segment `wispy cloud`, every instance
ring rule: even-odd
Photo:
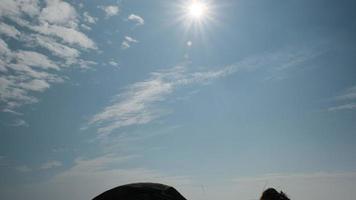
[[[124,93],[117,96],[117,98],[111,106],[106,107],[103,111],[96,115],[90,120],[90,124],[96,124],[101,126],[98,130],[99,133],[107,134],[118,128],[128,126],[148,123],[155,119],[157,119],[168,112],[157,107],[156,103],[164,101],[168,95],[170,95],[177,87],[195,83],[203,83],[213,79],[227,75],[237,70],[237,66],[228,66],[220,70],[203,72],[187,73],[185,67],[181,66],[177,66],[169,70],[165,70],[152,73],[150,78],[144,81],[135,83],[127,88]]]
[[[16,119],[12,124],[11,122],[10,126],[21,127],[19,126],[26,127],[30,125],[25,121],[26,120],[21,119]]]
[[[144,19],[140,16],[135,14],[131,14],[128,16],[128,20],[132,21],[133,22],[137,25],[143,25],[144,23]]]
[[[21,165],[14,168],[19,172],[24,173],[31,172],[35,172],[41,170],[49,170],[55,168],[61,167],[63,165],[62,162],[55,160],[51,160],[42,164],[38,167],[31,167],[27,165]]]
[[[93,116],[89,123],[89,124],[98,126],[98,132],[105,135],[110,133],[115,130],[124,127],[143,124],[146,124],[154,120],[159,118],[163,115],[167,114],[167,110],[159,106],[158,103],[165,101],[167,97],[180,87],[189,85],[210,83],[213,80],[221,78],[235,73],[239,71],[252,71],[267,67],[268,66],[283,66],[289,63],[299,63],[294,60],[291,52],[282,50],[273,54],[254,56],[243,60],[234,64],[205,71],[200,71],[192,72],[184,65],[174,67],[168,70],[163,70],[151,73],[150,77],[146,80],[134,83],[126,88],[123,93],[119,94],[115,99],[111,105],[107,106],[104,110]],[[293,51],[296,59],[300,60],[300,53],[297,51]],[[287,60],[283,55],[283,54],[290,54]]]
[[[13,110],[9,109],[3,109],[2,112],[9,113],[14,114],[12,115],[22,116],[23,114],[24,113],[17,112]]]
[[[33,170],[31,168],[25,165],[21,165],[23,166],[19,166],[15,168],[16,170],[22,173],[32,172],[31,171]]]
[[[273,53],[268,56],[267,55],[268,61],[271,65],[267,68],[269,73],[265,80],[283,80],[287,78],[293,74],[289,72],[294,71],[295,74],[296,69],[302,69],[306,67],[304,66],[309,66],[308,63],[310,61],[325,53],[327,48],[322,44],[318,44],[317,42],[313,45],[301,45],[297,48],[291,47],[284,49],[285,52]],[[279,64],[274,64],[274,61]]]
[[[346,89],[339,95],[333,98],[338,104],[330,107],[329,106],[328,111],[332,111],[351,110],[356,110],[356,86],[352,86],[352,87]]]
[[[134,43],[138,43],[138,40],[135,39],[131,37],[127,36],[126,35],[121,45],[122,50],[123,49],[126,49],[130,47],[132,47],[130,46]]]
[[[63,164],[59,161],[55,160],[50,160],[52,161],[49,161],[45,163],[42,164],[40,168],[40,169],[45,170],[51,169],[54,168],[61,167],[62,165]]]
[[[75,8],[67,2],[60,0],[46,1],[42,3],[36,0],[16,1],[6,1],[0,4],[0,35],[2,36],[0,40],[0,73],[0,106],[1,110],[13,110],[22,105],[39,102],[36,97],[36,93],[43,92],[50,88],[52,84],[62,82],[67,78],[59,71],[70,66],[79,66],[86,61],[80,58],[81,51],[91,49],[97,48],[94,42],[78,29],[80,22],[79,16]],[[20,43],[14,49],[7,44],[14,41]]]
[[[344,104],[335,106],[328,108],[328,111],[332,111],[347,110],[356,110],[356,103],[346,103],[348,104]]]
[[[354,87],[347,88],[345,91],[344,90],[342,94],[336,97],[337,100],[356,100],[356,86],[352,86]]]

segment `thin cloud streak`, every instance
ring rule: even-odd
[[[62,162],[55,160],[51,160],[53,161],[49,161],[47,162],[42,164],[42,167],[41,165],[40,169],[45,170],[51,169],[54,168],[61,167],[63,165]]]
[[[346,89],[339,95],[333,98],[337,103],[338,101],[338,105],[336,105],[332,106],[327,109],[329,111],[335,111],[350,110],[348,111],[356,110],[356,86],[353,86]]]
[[[117,95],[113,103],[105,108],[100,112],[92,117],[89,121],[89,125],[95,125],[98,129],[98,133],[102,135],[106,135],[117,129],[130,126],[146,124],[168,113],[165,109],[159,107],[158,103],[166,100],[177,88],[189,85],[210,83],[213,80],[225,77],[240,71],[253,71],[268,66],[280,66],[291,65],[290,63],[300,63],[301,57],[299,52],[295,50],[291,52],[280,51],[273,54],[263,55],[248,58],[232,65],[225,66],[219,69],[197,72],[190,72],[187,67],[183,65],[174,67],[167,70],[163,70],[152,73],[148,79],[143,81],[137,82],[127,87],[122,94]],[[285,53],[289,55],[287,59],[284,55]],[[293,54],[297,60],[297,62],[293,59]],[[311,58],[309,55],[305,60]]]
[[[27,122],[21,119],[16,119],[12,124],[11,122],[10,126],[19,127],[28,127],[29,125]]]
[[[21,165],[23,166],[19,166],[15,168],[16,170],[22,173],[32,172],[31,171],[33,170],[31,168],[25,165]]]
[[[123,94],[118,95],[116,100],[112,105],[107,107],[100,113],[96,115],[90,120],[89,124],[96,124],[101,125],[106,124],[98,129],[98,133],[107,134],[118,128],[135,125],[148,123],[158,118],[167,113],[167,112],[159,108],[156,104],[163,101],[178,87],[195,83],[202,83],[231,73],[235,70],[233,65],[218,71],[200,72],[189,74],[183,66],[178,66],[168,70],[155,72],[151,74],[150,78],[144,81],[135,83],[127,88]]]
[[[338,100],[356,100],[356,86],[352,86],[354,87],[347,88],[343,93],[343,94],[340,95],[335,98]]]
[[[336,106],[335,106],[328,108],[328,111],[333,111],[348,110],[356,110],[356,103],[347,103],[349,104],[344,104]]]

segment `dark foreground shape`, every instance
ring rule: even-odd
[[[134,183],[132,184],[124,185],[114,188],[103,193],[93,199],[94,200],[186,200],[177,190],[170,186],[156,183]]]
[[[270,188],[268,189],[263,192],[261,197],[260,200],[290,200],[287,196],[286,194],[281,191],[279,193],[276,189],[272,188]]]

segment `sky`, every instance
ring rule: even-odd
[[[0,199],[73,200],[90,199],[110,188],[133,182],[159,182],[173,186],[189,200],[257,200],[264,189],[272,187],[282,190],[293,199],[314,200],[353,199],[356,195],[356,56],[356,3],[351,0],[334,1],[330,0],[201,0],[195,8],[191,0],[118,0],[87,1],[39,0],[1,0],[0,8]]]

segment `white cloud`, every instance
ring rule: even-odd
[[[91,30],[93,29],[89,26],[85,24],[82,24],[80,25],[82,29],[90,31]]]
[[[81,69],[88,69],[93,68],[91,67],[97,65],[97,62],[88,60],[85,60],[79,59],[77,63]]]
[[[19,83],[25,81],[27,81],[33,79],[42,79],[52,83],[60,83],[64,81],[66,77],[61,76],[61,77],[53,73],[46,72],[42,71],[37,71],[40,69],[34,69],[29,66],[28,66],[23,63],[19,63],[21,64],[10,64],[6,67],[13,70],[16,72],[16,76],[12,75],[8,75],[6,78],[9,80],[13,81],[15,83]],[[54,72],[56,71],[51,71]]]
[[[44,24],[40,26],[32,26],[31,28],[34,30],[46,35],[53,36],[60,38],[66,43],[72,45],[78,45],[84,48],[95,49],[96,49],[95,43],[90,39],[83,33],[73,28],[69,28],[61,26],[45,24]]]
[[[40,9],[39,8],[38,3],[39,5],[38,0],[2,0],[0,6],[0,17],[3,16],[16,16],[27,15],[31,17],[32,17],[38,14]]]
[[[51,161],[49,161],[41,165],[40,169],[45,170],[51,169],[54,168],[61,167],[62,165],[63,164],[59,161],[53,160]]]
[[[136,23],[136,25],[143,25],[144,23],[144,19],[138,15],[132,14],[131,13],[128,17],[128,20],[132,21]]]
[[[4,57],[4,59],[6,59],[5,55],[6,56],[11,53],[10,49],[8,47],[7,43],[5,43],[0,37],[0,56]]]
[[[7,108],[12,108],[17,107],[21,105],[26,104],[36,103],[38,100],[35,98],[29,95],[27,91],[23,89],[19,88],[16,82],[18,82],[16,77],[11,76],[7,78],[1,77],[0,78],[0,100],[5,103]]]
[[[125,40],[131,43],[137,43],[138,41],[137,40],[132,38],[133,37],[125,36]]]
[[[29,5],[31,2],[33,7],[37,7],[38,1],[25,0],[21,0],[8,3],[14,8],[10,8],[14,14],[2,15],[10,19],[19,25],[27,28],[31,30],[39,33],[57,37],[62,39],[65,42],[69,44],[76,44],[82,47],[87,48],[95,48],[94,42],[89,39],[85,34],[77,30],[78,23],[77,14],[74,7],[66,2],[59,0],[47,1],[46,5],[41,12],[38,8],[36,9],[29,9],[32,7]],[[37,19],[36,20],[28,21],[22,17],[23,12],[23,8],[28,8],[24,10],[28,10],[33,10],[32,16]],[[8,8],[0,7],[0,11],[8,10]],[[34,23],[37,21],[40,23]],[[25,6],[24,4],[27,2]]]
[[[8,110],[13,110],[17,107],[27,104],[35,103],[39,101],[35,96],[34,92],[43,92],[50,88],[51,84],[63,82],[67,77],[58,72],[63,68],[72,66],[83,67],[87,67],[94,63],[80,58],[82,50],[92,49],[96,49],[96,44],[82,32],[77,28],[80,21],[79,16],[74,7],[69,2],[60,0],[48,0],[44,2],[40,2],[36,0],[3,0],[0,5],[0,35],[16,41],[19,45],[9,47],[6,42],[11,40],[6,40],[0,39],[0,80],[0,101],[3,111]]]
[[[51,24],[61,25],[66,26],[75,26],[77,22],[77,14],[74,7],[73,7],[68,3],[64,1],[60,0],[47,0],[46,3],[46,7],[42,9],[42,10],[39,16],[39,20],[47,22]]]
[[[107,18],[117,15],[119,12],[119,8],[118,6],[110,5],[109,6],[105,6],[99,7],[103,9],[106,15],[106,19]]]
[[[1,59],[0,62],[0,72],[7,72],[7,67],[6,69],[5,64]]]
[[[122,50],[123,49],[126,49],[132,46],[130,45],[133,43],[138,43],[138,40],[135,39],[131,37],[127,36],[126,35],[121,45]]]
[[[6,36],[11,37],[15,39],[17,39],[19,37],[20,33],[16,28],[7,24],[0,22],[0,34],[2,34]]]
[[[44,36],[38,35],[34,39],[38,45],[47,49],[53,53],[54,55],[67,59],[67,63],[69,61],[71,62],[78,57],[79,57],[80,53],[77,49],[61,44],[57,42],[52,38]]]
[[[124,40],[121,44],[121,48],[123,49],[127,49],[131,46],[130,45],[127,41]]]
[[[27,90],[33,91],[42,92],[49,88],[50,86],[45,80],[41,80],[35,79],[33,80],[32,80],[28,82],[24,82],[19,84],[19,87]]]
[[[21,64],[34,67],[39,67],[45,69],[50,69],[48,68],[59,70],[59,67],[54,63],[50,60],[49,61],[48,57],[42,54],[36,52],[30,51],[24,51],[20,50],[14,54],[14,56],[17,60],[18,64]]]
[[[118,66],[120,65],[116,62],[114,61],[109,61],[109,65],[117,67]]]

